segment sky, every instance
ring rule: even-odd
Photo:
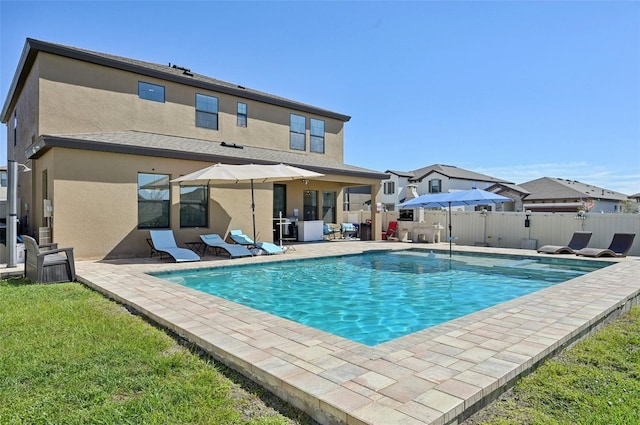
[[[70,1],[0,1],[0,96],[4,104],[26,37],[162,64],[179,64],[197,73],[351,116],[344,129],[345,163],[379,171],[409,171],[437,163],[456,166],[520,184],[543,176],[576,180],[629,195],[640,192],[640,1],[274,1]],[[0,130],[0,164],[6,164],[7,129],[5,124]]]

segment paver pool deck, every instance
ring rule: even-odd
[[[134,309],[148,318],[203,348],[216,359],[260,384],[282,399],[301,409],[322,424],[456,424],[491,401],[541,362],[636,304],[640,298],[640,257],[615,260],[615,264],[580,277],[434,327],[372,347],[355,342],[148,275],[154,272],[311,258],[330,255],[352,254],[372,250],[406,249],[416,247],[438,250],[448,248],[447,244],[413,244],[398,242],[370,242],[348,241],[297,244],[295,250],[283,255],[233,259],[206,255],[201,262],[180,264],[154,259],[141,259],[75,263],[79,281]],[[455,250],[536,256],[535,251],[457,246]],[[577,258],[573,256],[554,256],[558,258]]]

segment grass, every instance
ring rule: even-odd
[[[640,424],[640,306],[635,306],[630,312],[546,363],[529,376],[520,380],[508,394],[465,423],[467,424],[501,425],[514,424],[597,424],[618,425]]]
[[[49,285],[28,284],[21,279],[0,281],[0,424],[221,424],[274,425],[312,423],[299,412],[286,417],[262,402],[260,388],[255,394],[244,390],[233,373],[177,343],[175,339],[97,293],[76,283]]]

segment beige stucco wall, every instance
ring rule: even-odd
[[[224,141],[259,147],[289,151],[289,119],[292,112],[306,117],[307,123],[306,151],[308,155],[343,162],[343,123],[337,120],[288,109],[273,105],[148,77],[128,72],[40,52],[36,61],[40,74],[40,134],[89,133],[134,130],[214,141]],[[195,126],[195,93],[219,97],[219,130],[204,129]],[[325,154],[309,153],[309,118],[322,119],[325,123]],[[138,81],[165,86],[165,103],[146,100],[138,98]],[[248,127],[238,127],[236,112],[238,101],[248,104]]]
[[[53,148],[35,162],[34,175],[39,177],[46,168],[50,182],[49,195],[53,202],[52,237],[61,246],[74,246],[76,258],[85,259],[139,257],[149,255],[149,248],[146,241],[150,231],[137,228],[137,178],[139,172],[167,174],[174,178],[205,167],[208,163],[161,158],[60,148]],[[206,233],[217,233],[224,237],[230,229],[239,228],[251,235],[252,229],[251,196],[249,184],[216,185],[210,188],[209,224],[207,228],[181,229],[179,222],[179,185],[173,184],[171,190],[171,227],[174,231],[178,244],[183,246],[184,242],[198,240],[198,235]],[[337,196],[337,217],[341,217],[341,191],[345,184],[339,176],[324,176],[324,180],[298,181],[279,182],[287,185],[287,216],[293,215],[294,208],[303,211],[303,190],[308,189],[321,191],[335,191]],[[256,227],[259,241],[273,241],[273,224],[272,220],[273,200],[272,183],[255,184]],[[31,213],[34,230],[46,224],[44,220],[40,188],[38,188]],[[323,211],[320,196],[319,214]],[[364,183],[368,179],[355,179]],[[368,180],[369,184],[374,184],[376,180]]]

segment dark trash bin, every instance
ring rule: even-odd
[[[359,236],[360,240],[364,241],[368,241],[372,240],[372,227],[371,223],[360,223],[359,228]]]

